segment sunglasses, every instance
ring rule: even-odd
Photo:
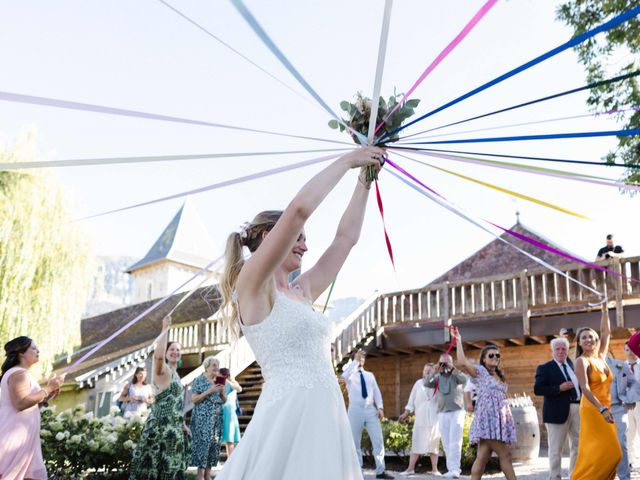
[[[490,359],[495,359],[493,358],[499,359],[501,358],[501,354],[499,353],[490,353],[486,356]]]

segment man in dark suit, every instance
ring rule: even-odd
[[[581,393],[571,360],[568,358],[569,344],[567,338],[556,338],[551,341],[552,360],[537,367],[534,389],[535,394],[544,397],[543,412],[543,418],[548,434],[550,473],[549,478],[553,480],[561,480],[562,476],[561,468],[562,450],[568,436],[570,447],[570,475],[573,470],[577,456],[579,432],[579,405]]]

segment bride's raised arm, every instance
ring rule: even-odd
[[[238,277],[237,286],[238,298],[261,295],[269,288],[273,274],[291,252],[302,231],[304,224],[349,169],[372,165],[379,167],[384,150],[374,147],[358,149],[342,156],[307,182],[289,204],[271,231],[265,234],[260,246],[245,263]],[[332,246],[323,257],[328,256],[326,260],[317,263],[321,264],[328,263],[328,267],[320,266],[321,273],[310,275],[313,280],[307,280],[308,284],[305,294],[311,295],[319,289],[321,293],[332,280],[348,254],[347,239],[341,240],[331,254]],[[362,200],[352,200],[347,211],[354,210],[353,216],[364,215],[364,206],[359,206]],[[346,225],[338,231],[349,230]],[[299,285],[305,290],[303,282]],[[358,206],[351,207],[352,203]]]

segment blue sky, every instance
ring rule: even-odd
[[[146,111],[262,129],[341,140],[349,138],[327,127],[328,115],[314,103],[300,98],[199,31],[156,0],[123,1],[61,0],[50,1],[6,2],[0,4],[0,90]],[[636,253],[640,228],[630,213],[639,200],[620,195],[616,189],[436,160],[436,164],[587,214],[592,220],[581,220],[512,198],[426,168],[407,165],[422,180],[458,204],[507,227],[514,223],[517,208],[524,223],[590,260],[611,231],[630,253]],[[29,128],[35,130],[45,159],[326,148],[328,144],[269,136],[0,102],[0,132],[7,143]],[[389,266],[378,211],[372,198],[361,241],[337,281],[335,296],[367,296],[375,289],[384,291],[421,286],[489,241],[491,237],[426,200],[383,172],[381,183],[388,229],[396,253],[397,274]],[[359,90],[371,95],[383,5],[383,0],[263,1],[247,0],[247,5],[291,61],[333,108]],[[568,40],[572,32],[554,19],[557,2],[549,0],[501,0],[466,39],[413,94],[423,101],[417,111],[423,113]],[[312,158],[309,154],[57,169],[57,173],[74,212],[78,217],[191,189],[260,170]],[[405,91],[484,2],[473,0],[450,2],[397,0],[394,5],[382,92]],[[211,257],[220,256],[227,234],[262,209],[281,208],[320,167],[316,166],[192,197],[219,248]],[[419,124],[421,129],[583,85],[585,74],[570,50]],[[96,254],[143,255],[182,203],[177,200],[82,222]],[[257,38],[228,1],[184,1],[171,3],[284,81],[302,91]],[[487,152],[597,160],[615,143],[611,138],[475,145],[470,148]],[[304,262],[311,265],[330,241],[355,179],[355,171],[343,180],[309,222],[307,229],[310,250]],[[587,113],[586,96],[579,94],[450,129],[442,133]],[[612,119],[592,118],[498,130],[486,136],[615,129]],[[571,167],[575,171],[617,178],[619,172],[605,167]]]

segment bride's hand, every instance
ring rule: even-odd
[[[385,150],[378,147],[366,147],[362,148],[359,148],[345,155],[341,158],[348,163],[350,168],[354,168],[372,166],[379,170],[384,162]]]

